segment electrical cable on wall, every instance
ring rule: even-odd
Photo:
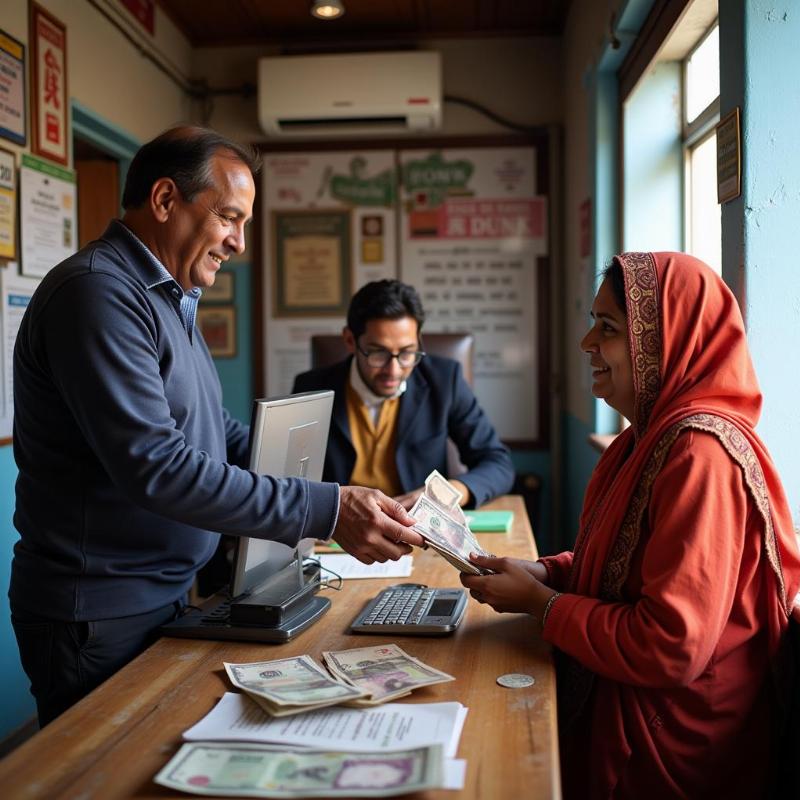
[[[97,0],[87,0],[92,7],[99,13],[138,51],[141,56],[149,61],[176,85],[182,91],[193,99],[198,99],[198,92],[203,90],[197,85],[201,83],[179,74],[177,66],[167,64],[163,55],[156,55],[152,48],[146,46],[135,36],[128,29],[119,19],[115,18],[103,4]]]
[[[485,116],[492,121],[498,124],[518,132],[529,134],[540,132],[542,128],[538,127],[525,125],[511,121],[492,111],[483,105],[470,99],[452,95],[444,94],[443,100],[450,103],[462,105],[475,111]]]
[[[165,57],[144,44],[135,36],[128,29],[120,20],[116,18],[97,0],[87,0],[92,7],[106,19],[139,53],[142,57],[149,61],[182,91],[188,98],[201,103],[201,120],[204,125],[208,124],[213,113],[213,98],[217,96],[234,95],[246,99],[255,95],[256,89],[254,84],[245,82],[237,86],[211,89],[205,79],[194,79],[181,75],[176,66],[165,63]]]
[[[180,75],[177,68],[167,64],[151,49],[146,47],[117,19],[104,8],[98,0],[87,0],[91,5],[131,43],[141,56],[147,59],[172,81],[175,85],[191,99],[201,103],[200,113],[202,124],[207,125],[213,114],[215,97],[224,96],[238,96],[246,100],[256,95],[257,89],[253,83],[246,82],[230,87],[211,88],[205,79],[194,79]],[[511,130],[527,134],[539,132],[539,128],[518,123],[505,118],[477,102],[460,96],[444,94],[443,98],[444,102],[461,105],[479,113],[496,123]]]

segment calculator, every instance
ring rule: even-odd
[[[353,633],[416,635],[443,635],[453,632],[462,620],[467,606],[467,592],[463,589],[430,588],[421,584],[401,584],[382,590],[376,597],[370,600],[349,626]]]

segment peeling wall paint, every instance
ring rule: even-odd
[[[800,126],[800,94],[796,83],[800,69],[800,13],[791,13],[787,3],[767,8],[750,0],[728,0],[720,5],[721,112],[722,116],[738,105],[741,109],[742,143],[742,197],[723,206],[723,275],[737,293],[745,316],[749,342],[764,399],[762,415],[758,431],[768,447],[782,477],[796,524],[800,524],[800,415],[798,411],[797,387],[800,383],[800,270],[796,254],[800,227],[800,150],[797,143]]]

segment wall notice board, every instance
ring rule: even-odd
[[[366,151],[270,153],[264,157],[261,199],[263,211],[262,224],[264,339],[265,364],[256,366],[256,373],[264,369],[264,394],[272,396],[290,393],[295,375],[310,368],[310,336],[316,333],[340,333],[351,295],[366,282],[397,276],[395,234],[396,212],[395,157],[393,150]],[[379,228],[380,234],[372,238],[380,242],[380,246],[364,252],[363,229]]]
[[[426,311],[425,331],[467,331],[476,337],[474,388],[479,401],[506,442],[531,448],[547,445],[547,407],[549,274],[548,143],[545,133],[541,138],[514,144],[468,142],[462,146],[423,146],[322,152],[298,151],[266,153],[262,187],[263,337],[263,389],[268,396],[290,392],[294,375],[309,368],[311,334],[340,332],[345,323],[346,293],[351,294],[367,281],[396,276],[418,288]]]

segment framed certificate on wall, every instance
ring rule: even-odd
[[[197,323],[213,358],[233,358],[236,354],[236,309],[232,306],[213,306],[209,307],[199,307],[197,311]]]
[[[213,286],[202,288],[202,301],[204,304],[209,303],[217,303],[221,302],[232,303],[234,300],[234,273],[229,271],[218,271]]]
[[[720,120],[716,127],[717,155],[717,187],[718,203],[722,204],[738,197],[741,192],[741,148],[739,108],[737,107]]]
[[[351,294],[350,235],[350,213],[346,208],[316,211],[276,211],[273,215],[273,225],[275,249],[275,272],[274,317],[326,315],[342,315],[346,312]]]

